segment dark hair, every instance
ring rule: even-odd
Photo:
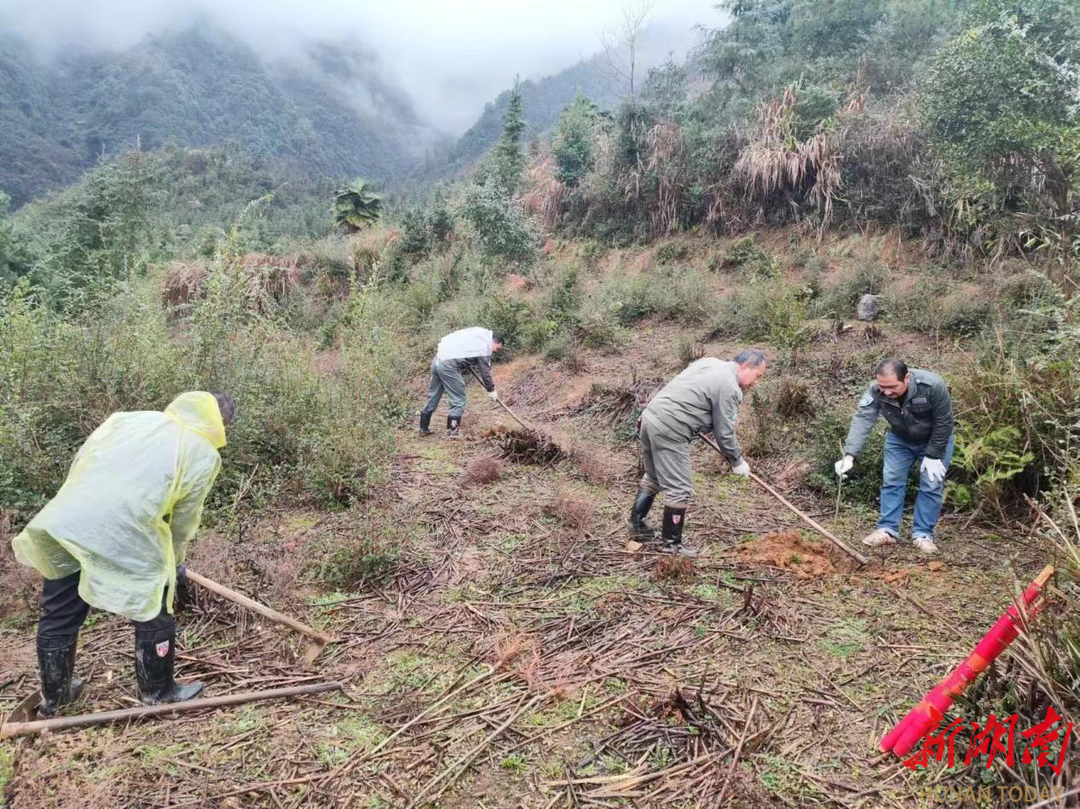
[[[504,337],[502,331],[492,331],[492,342],[502,344],[504,341]]]
[[[743,349],[734,356],[733,361],[740,365],[748,365],[754,368],[759,367],[767,362],[767,357],[763,351],[756,349]]]
[[[222,392],[214,392],[213,395],[217,402],[220,414],[224,425],[228,425],[234,417],[236,411],[235,404],[231,397],[227,394]]]
[[[879,363],[875,370],[875,377],[886,376],[893,376],[898,380],[902,380],[908,376],[908,366],[901,360],[897,358],[888,358]]]

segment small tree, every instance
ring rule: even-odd
[[[645,22],[652,10],[652,4],[646,0],[635,5],[625,5],[622,10],[622,19],[616,24],[605,29],[600,36],[604,69],[610,79],[620,93],[625,92],[631,96],[635,95],[638,54],[641,35]]]
[[[593,168],[595,161],[594,149],[595,129],[598,112],[596,105],[579,93],[572,104],[566,107],[558,122],[552,142],[552,151],[556,164],[555,178],[569,188],[576,188]]]
[[[481,249],[487,258],[523,264],[529,264],[535,259],[539,244],[539,234],[535,223],[518,202],[508,197],[505,191],[492,183],[480,185],[474,185],[467,189],[457,214],[470,226]]]
[[[500,138],[493,151],[491,158],[491,168],[492,178],[496,180],[502,189],[512,196],[519,189],[525,168],[525,157],[520,143],[525,129],[524,109],[519,82],[516,78],[511,92],[508,107],[502,118],[502,132]]]
[[[378,221],[381,211],[382,196],[374,192],[370,184],[365,179],[354,179],[345,188],[337,190],[331,211],[336,225],[349,233],[354,233],[374,224]]]

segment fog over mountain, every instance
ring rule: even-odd
[[[31,4],[1,0],[0,30],[27,40],[44,58],[105,50],[119,52],[137,45],[149,34],[183,30],[198,21],[220,29],[248,45],[262,60],[273,61],[298,55],[307,58],[311,42],[361,42],[371,56],[367,69],[378,73],[380,82],[401,87],[414,102],[419,117],[442,132],[458,136],[474,123],[486,104],[509,86],[515,76],[538,79],[565,68],[599,50],[599,31],[619,19],[625,3],[620,0],[598,0],[586,4],[570,0],[481,0],[450,2],[418,0],[378,3],[371,0],[311,0],[302,4],[286,0],[50,0]],[[694,25],[717,26],[721,19],[709,0],[656,0],[648,19],[672,40],[659,46],[665,50],[683,51],[693,40]]]

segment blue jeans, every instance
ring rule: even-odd
[[[923,462],[927,445],[905,441],[890,431],[886,434],[884,450],[883,479],[880,496],[880,517],[877,527],[897,537],[902,519],[907,483],[912,467]],[[932,483],[920,469],[920,483],[915,505],[913,535],[931,537],[940,514],[944,490],[944,482]],[[947,470],[953,454],[954,438],[950,437],[942,460]]]

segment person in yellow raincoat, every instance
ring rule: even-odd
[[[176,626],[172,611],[178,566],[183,565],[188,545],[199,525],[204,504],[221,466],[218,450],[226,445],[225,428],[234,414],[234,405],[227,395],[186,391],[163,411],[115,412],[91,434],[76,455],[62,488],[12,542],[17,561],[37,569],[44,576],[37,644],[41,692],[40,714],[47,717],[79,695],[83,682],[73,679],[78,632],[91,606],[130,618],[135,627],[135,667],[140,699],[147,705],[191,699],[203,691],[201,682],[180,686],[174,680]]]

